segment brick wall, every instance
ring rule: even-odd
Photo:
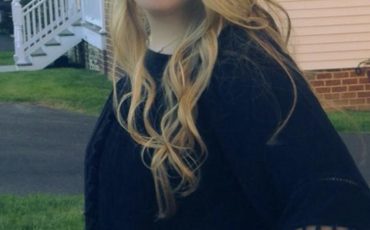
[[[105,73],[106,69],[105,65],[106,65],[105,61],[106,63],[105,51],[98,48],[83,40],[76,46],[67,52],[67,55],[71,63],[78,64],[78,65],[90,70],[94,70],[103,73]]]
[[[69,56],[71,60],[77,63],[84,65],[86,69],[98,71],[104,74],[109,78],[110,78],[112,66],[111,40],[109,36],[109,31],[108,33],[104,35],[107,39],[107,44],[106,49],[102,50],[94,46],[83,40],[79,45],[75,47],[70,51]],[[105,12],[104,17],[104,22],[107,29],[108,29],[108,17],[110,13],[109,9],[111,2],[110,0],[104,0],[104,8]]]
[[[87,42],[83,41],[84,48],[85,54],[85,61],[86,59],[85,65],[87,69],[93,70],[101,72],[104,72],[104,52],[96,47],[95,47]]]
[[[329,102],[341,108],[355,110],[370,110],[370,67],[363,67],[360,74],[357,74],[354,68],[311,71],[306,71],[305,74],[320,102],[322,102],[325,110],[330,110],[330,107],[326,106],[324,102]]]

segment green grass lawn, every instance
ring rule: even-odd
[[[370,111],[352,111],[346,110],[348,111],[344,111],[348,114],[348,118],[347,115],[343,115],[343,113],[337,112],[329,112],[327,113],[329,118],[335,127],[337,131],[344,132],[370,132]]]
[[[49,107],[83,113],[89,115],[97,115],[112,88],[112,83],[108,80],[106,76],[95,71],[91,71],[83,69],[69,68],[52,68],[36,71],[26,71],[2,73],[0,76],[0,102],[24,102],[44,105]]]
[[[39,194],[33,194],[25,196],[5,195],[0,195],[0,229],[3,230],[76,230],[81,230],[84,228],[83,203],[83,195],[61,195]]]
[[[13,59],[13,55],[14,53],[10,51],[1,51],[0,54],[0,65],[13,65],[14,63]]]

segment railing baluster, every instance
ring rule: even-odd
[[[54,21],[53,10],[54,6],[53,8],[53,4],[52,0],[48,0],[49,10],[49,14],[50,20],[49,24],[52,24]]]
[[[60,9],[62,21],[63,23],[65,20],[65,5],[64,0],[60,0],[61,5],[60,3]]]
[[[35,13],[34,9],[33,11],[29,12],[32,13],[32,35],[33,37],[36,33],[36,21],[35,23],[36,20]]]
[[[45,1],[47,14],[47,25],[48,27],[51,23],[51,17],[50,10],[49,10],[51,6],[50,7],[50,2],[49,1]]]
[[[30,16],[29,11],[26,15],[25,13],[25,18],[26,20],[25,25],[27,29],[26,28],[27,32],[27,35],[25,41],[28,41],[30,39],[31,35],[31,29],[30,20]]]
[[[36,8],[38,17],[37,24],[38,22],[38,30],[39,28],[38,33],[40,33],[42,29],[42,25],[41,18],[42,20],[41,15],[41,5],[40,5]]]
[[[44,1],[42,5],[43,7],[43,17],[44,21],[43,19],[44,25],[43,29],[44,28],[48,27],[47,26],[47,16],[46,5],[46,1]]]
[[[58,21],[59,15],[59,10],[58,3],[59,5],[58,0],[54,0],[53,2],[54,16],[54,20],[57,21]]]
[[[56,18],[57,24],[59,27],[59,21],[61,17],[61,11],[60,4],[60,0],[56,0],[56,5],[55,9],[57,13],[56,14]]]
[[[101,19],[104,19],[105,17],[105,6],[104,8],[105,1],[100,1],[100,9]],[[107,30],[106,32],[105,20],[103,20],[101,26],[101,28],[99,32],[101,34],[106,34]]]
[[[22,15],[23,24],[22,22],[23,26],[23,33],[22,38],[23,36],[23,41],[24,43],[27,39],[27,33],[28,35],[27,31],[27,27],[25,21],[26,23],[26,20],[25,15]]]

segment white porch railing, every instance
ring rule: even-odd
[[[81,18],[81,12],[78,0],[33,0],[24,6],[21,7],[20,0],[12,0],[12,10],[14,29],[15,51],[14,59],[17,65],[25,65],[30,64],[29,55],[39,48],[74,22]]]

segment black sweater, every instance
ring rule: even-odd
[[[285,118],[292,102],[293,93],[289,79],[284,71],[243,34],[239,28],[233,26],[224,28],[219,36],[219,53],[210,84],[204,92],[198,102],[197,126],[208,147],[209,155],[202,168],[201,181],[197,190],[189,196],[177,200],[179,207],[177,214],[169,220],[154,222],[154,216],[157,210],[153,179],[149,170],[142,164],[139,152],[140,148],[120,126],[114,115],[112,105],[112,91],[107,99],[86,147],[84,179],[85,185],[85,230],[131,230],[152,229],[165,230],[169,229],[184,230],[235,230],[239,229],[258,230],[293,230],[299,227],[313,225],[346,226],[359,230],[370,230],[370,190],[355,164],[347,148],[307,84],[299,74],[294,75],[298,90],[297,106],[287,125],[274,143],[267,144],[266,141],[277,123],[280,108],[281,118]],[[146,66],[157,82],[160,82],[161,72],[171,56],[147,50],[145,62]],[[160,100],[156,99],[154,110],[151,114],[152,120],[158,122]],[[117,84],[118,91],[123,93],[126,85],[122,78]],[[240,59],[239,52],[248,52],[250,59]],[[120,112],[127,114],[127,105],[123,105]]]

